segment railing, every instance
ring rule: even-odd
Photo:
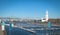
[[[43,25],[43,27],[42,26],[38,26],[38,24],[33,26],[33,28],[31,24],[27,24],[27,25],[31,25],[30,27],[28,26],[27,27],[22,26],[19,24],[20,26],[12,25],[12,23],[9,24],[5,24],[5,25],[2,23],[5,27],[7,26],[9,27],[9,34],[8,34],[8,32],[6,32],[8,35],[12,35],[12,32],[10,32],[14,30],[14,28],[18,28],[28,32],[30,32],[33,33],[34,35],[60,35],[59,31],[60,32],[60,27],[51,26],[51,23],[50,22],[47,23],[47,26]],[[37,28],[35,28],[37,26]],[[26,23],[25,23],[26,24]],[[14,34],[15,34],[15,33]]]

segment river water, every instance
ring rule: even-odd
[[[47,31],[45,28],[47,26],[37,24],[33,24],[25,22],[22,22],[14,24],[19,27],[23,27],[27,29],[32,29],[36,32],[35,33],[31,32],[28,31],[20,28],[14,27],[13,26],[12,30],[9,30],[9,26],[7,26],[5,27],[6,31],[6,34],[9,35],[60,35],[60,29],[55,30],[57,29],[51,30],[48,29]],[[51,28],[60,28],[59,26],[51,26]],[[38,30],[36,29],[41,29],[42,28],[46,30]]]

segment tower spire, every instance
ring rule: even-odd
[[[48,20],[48,10],[46,10],[46,16],[45,17],[47,22]]]

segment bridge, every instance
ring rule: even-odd
[[[14,22],[12,21],[24,22],[31,22],[35,20],[31,19],[28,19],[16,18],[4,17],[0,17],[0,21],[10,21]]]

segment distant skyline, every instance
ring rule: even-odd
[[[60,18],[60,0],[3,0],[5,1],[0,0],[0,17],[12,17],[25,18],[45,18],[46,10],[48,10],[49,18]]]

